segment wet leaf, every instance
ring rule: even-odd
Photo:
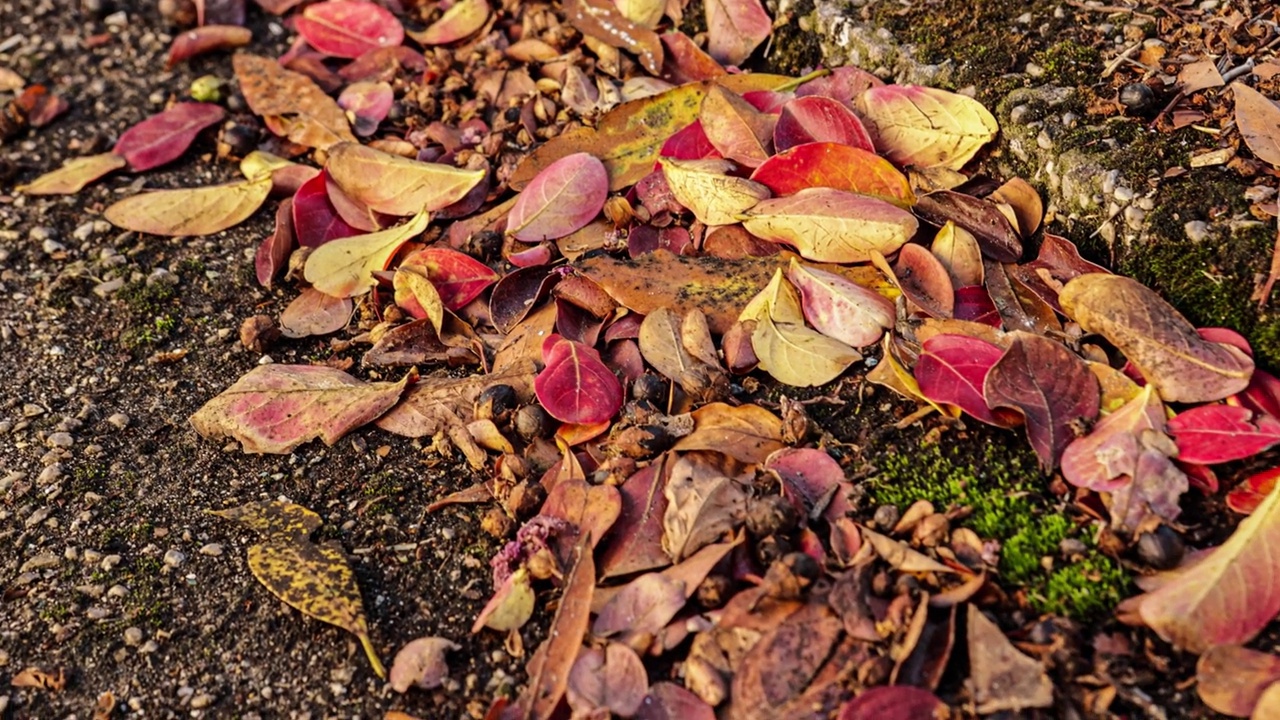
[[[1198,696],[1208,707],[1217,712],[1236,717],[1248,717],[1252,713],[1264,691],[1271,685],[1280,680],[1280,657],[1270,653],[1261,652],[1236,645],[1218,645],[1208,649],[1197,661],[1196,683]]]
[[[723,157],[747,167],[757,167],[769,157],[772,143],[771,139],[775,121],[773,117],[759,111],[739,95],[713,83],[703,99],[698,116],[699,123],[709,142]]]
[[[663,49],[661,41],[656,33],[631,21],[609,0],[567,0],[562,4],[566,20],[584,34],[612,47],[624,49],[636,55],[646,70],[653,76],[661,75],[663,60]]]
[[[440,686],[448,676],[449,671],[445,656],[448,651],[459,651],[463,647],[446,638],[440,637],[421,637],[409,642],[395,655],[389,676],[389,681],[393,690],[400,693],[405,693],[412,687],[429,690]]]
[[[724,65],[739,65],[747,59],[759,44],[769,37],[772,31],[772,21],[759,0],[708,0],[704,5],[708,39],[708,54]]]
[[[887,161],[872,152],[847,145],[829,142],[814,142],[796,146],[780,152],[763,163],[752,173],[752,179],[768,187],[777,196],[793,195],[808,188],[822,187],[875,197],[903,208],[911,207],[916,200],[906,177]]]
[[[345,143],[332,147],[325,168],[335,183],[352,198],[373,210],[391,215],[406,216],[423,211],[432,212],[443,209],[465,197],[487,174],[482,170],[464,170],[445,165],[407,159],[354,143]]]
[[[280,318],[280,328],[283,335],[290,338],[298,338],[332,333],[345,327],[350,320],[353,310],[353,302],[348,298],[336,298],[325,294],[313,288],[305,288],[286,308]]]
[[[979,713],[989,714],[1007,710],[1016,712],[1024,709],[1049,707],[1053,705],[1053,684],[1041,663],[1017,650],[994,623],[986,617],[976,605],[971,604],[968,611],[967,622],[968,649],[974,698]]]
[[[294,17],[296,30],[310,46],[322,53],[341,58],[355,58],[376,48],[400,45],[404,38],[404,30],[398,19],[385,8],[377,4],[363,0],[327,0],[306,7],[300,15]]]
[[[1242,138],[1256,157],[1274,166],[1280,167],[1280,107],[1256,90],[1240,82],[1235,82],[1230,86],[1234,96],[1234,117]]]
[[[1280,442],[1280,420],[1265,414],[1256,414],[1247,408],[1224,405],[1202,405],[1182,412],[1168,421],[1168,431],[1177,443],[1179,461],[1202,464],[1215,464],[1246,458],[1262,452]]]
[[[140,172],[163,165],[181,156],[202,130],[221,121],[225,116],[225,111],[218,105],[201,102],[182,102],[175,105],[132,126],[122,134],[114,147],[113,152],[125,158],[131,170]]]
[[[330,447],[351,430],[373,421],[398,402],[412,374],[398,382],[364,383],[339,370],[322,366],[282,365],[257,366],[220,394],[203,405],[189,420],[198,433],[208,438],[231,437],[241,442],[243,450],[248,453],[286,454],[303,443],[319,437]]]
[[[622,717],[631,717],[637,712],[645,698],[648,682],[647,673],[641,660],[629,646],[614,642],[605,644],[604,648],[582,648],[570,671],[567,690],[568,703],[575,713],[586,715],[593,712],[606,711]]]
[[[932,693],[923,689],[904,685],[867,688],[842,708],[838,720],[926,720],[933,717],[939,720],[950,716],[947,706]]]
[[[754,206],[761,200],[770,196],[768,189],[758,183],[728,174],[734,167],[730,161],[719,159],[691,160],[686,161],[664,158],[661,162],[663,172],[672,193],[680,204],[689,209],[698,220],[709,226],[735,224],[742,213]]]
[[[584,227],[600,214],[608,194],[608,177],[604,165],[595,157],[587,153],[577,153],[562,158],[547,166],[524,188],[508,215],[507,232],[524,242],[537,242],[564,237]]]
[[[916,214],[927,221],[940,227],[950,222],[972,234],[984,255],[999,262],[1017,262],[1023,253],[1020,237],[1009,221],[992,202],[950,190],[938,190],[920,197],[913,209]]]
[[[772,453],[782,448],[782,422],[776,415],[757,405],[749,404],[736,407],[714,401],[692,412],[695,423],[694,431],[677,442],[673,449],[683,452],[699,450],[708,450],[722,453],[746,463],[761,463]]]
[[[622,407],[623,389],[616,376],[603,364],[597,351],[580,343],[552,336],[544,353],[546,366],[535,381],[535,390],[540,403],[551,416],[563,422],[581,424],[590,424],[609,420]]]
[[[465,38],[477,32],[485,25],[492,13],[488,0],[460,0],[447,8],[440,17],[423,31],[406,33],[415,41],[426,46],[448,44]]]
[[[1255,363],[1242,351],[1232,346],[1204,341],[1185,318],[1155,292],[1133,279],[1109,274],[1092,273],[1079,276],[1069,282],[1058,297],[1064,311],[1086,331],[1100,334],[1119,349],[1157,389],[1164,400],[1171,402],[1207,402],[1223,398],[1247,388]]]
[[[830,188],[809,188],[790,196],[763,200],[747,212],[743,220],[744,227],[755,236],[795,247],[803,258],[825,262],[850,263],[869,261],[872,250],[885,254],[892,254],[908,241],[918,227],[916,219],[909,213],[883,200]]]
[[[269,176],[260,179],[207,187],[151,191],[132,196],[116,202],[104,211],[103,216],[117,227],[150,234],[171,236],[210,235],[239,224],[253,214],[264,202],[271,189],[271,180]]]
[[[1280,584],[1275,581],[1280,572],[1274,548],[1280,541],[1280,490],[1273,490],[1251,515],[1245,518],[1227,540],[1198,563],[1171,579],[1156,590],[1137,599],[1139,618],[1162,638],[1180,648],[1193,653],[1203,653],[1215,645],[1247,643],[1280,613]]]
[[[300,246],[316,248],[332,240],[361,234],[360,230],[347,223],[339,214],[331,200],[327,188],[328,177],[326,171],[322,171],[299,187],[292,199],[292,227]]]
[[[775,148],[779,153],[802,144],[815,142],[836,143],[874,152],[874,147],[864,125],[847,106],[832,98],[815,95],[794,98],[784,104],[774,129],[773,138]]]
[[[276,60],[246,53],[237,53],[232,60],[246,102],[255,114],[274,120],[289,140],[305,146],[326,149],[339,142],[357,140],[351,133],[344,111],[309,77],[282,67]]]
[[[892,328],[896,320],[894,304],[882,295],[835,274],[803,265],[793,259],[785,276],[800,293],[804,317],[819,332],[853,347],[864,347],[878,342],[885,329]]]
[[[885,85],[868,89],[855,100],[855,109],[865,122],[877,149],[896,164],[921,168],[943,167],[958,171],[987,143],[994,139],[998,131],[998,125],[994,117],[977,100],[940,89],[914,85]]]
[[[126,160],[113,152],[108,152],[95,155],[68,159],[59,169],[43,174],[29,183],[14,187],[16,191],[31,195],[67,195],[76,194],[86,186],[127,164]]]
[[[983,393],[989,408],[1013,408],[1024,416],[1028,440],[1046,470],[1055,467],[1064,449],[1075,437],[1073,429],[1081,420],[1090,421],[1097,416],[1100,400],[1098,381],[1083,360],[1059,343],[1040,336],[1019,331],[1012,333],[1013,343],[988,373],[983,386]]]
[[[335,297],[350,297],[363,294],[378,283],[373,273],[385,269],[403,244],[421,234],[427,228],[428,214],[421,212],[404,224],[372,233],[333,240],[315,249],[307,259],[303,277],[318,290]]]
[[[193,57],[215,51],[231,49],[249,44],[252,39],[252,31],[248,28],[232,25],[206,25],[184,31],[175,37],[170,47],[167,64],[170,68]]]
[[[989,371],[1002,357],[1004,350],[981,339],[959,335],[935,335],[924,342],[914,370],[914,375],[921,393],[934,402],[956,405],[970,415],[989,424],[1006,427],[1016,423],[1016,418],[1011,418],[1005,413],[998,415],[989,408],[983,393],[984,384]]]

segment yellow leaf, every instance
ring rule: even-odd
[[[103,176],[126,165],[126,161],[123,157],[112,152],[70,159],[60,168],[40,176],[30,183],[17,186],[14,190],[31,195],[57,195],[74,194]]]
[[[733,163],[722,159],[692,160],[685,161],[663,158],[661,165],[668,184],[677,201],[692,212],[698,220],[709,226],[735,224],[739,215],[771,195],[767,187],[757,182],[726,174],[734,167]]]
[[[286,69],[274,59],[246,53],[237,53],[233,59],[233,66],[246,102],[254,113],[265,118],[269,126],[293,142],[309,147],[325,149],[339,142],[356,140],[350,129],[345,111],[310,78],[303,74]]]
[[[921,168],[942,167],[958,171],[987,143],[993,140],[999,130],[996,120],[982,104],[971,98],[939,89],[912,85],[887,85],[868,89],[856,98],[856,111],[865,123],[877,150],[897,165]]]
[[[918,222],[912,214],[883,200],[836,189],[816,187],[802,190],[791,196],[762,200],[742,217],[744,229],[757,237],[794,246],[803,258],[823,262],[844,263],[867,262],[874,251],[884,254],[894,253],[916,233]]]
[[[344,192],[373,210],[391,215],[406,216],[425,211],[434,212],[454,203],[466,196],[487,175],[484,170],[463,170],[447,165],[417,161],[382,152],[356,143],[341,143],[331,148],[326,168],[331,178]]]
[[[164,190],[142,193],[119,201],[106,209],[103,216],[116,226],[130,230],[158,235],[176,236],[213,234],[234,226],[251,216],[265,201],[272,186],[270,176],[253,180],[207,187]]]
[[[249,180],[253,180],[272,173],[278,170],[298,164],[282,157],[260,150],[254,150],[244,157],[239,164],[239,168],[243,176]]]
[[[429,320],[437,335],[441,334],[444,321],[444,305],[438,291],[428,278],[410,267],[401,267],[396,270],[393,281],[395,303],[415,318]]]
[[[213,515],[238,522],[270,537],[279,536],[293,536],[308,537],[321,526],[322,521],[319,515],[306,507],[293,503],[278,501],[249,502],[240,506],[209,512]]]
[[[403,244],[425,230],[429,220],[427,212],[419,212],[408,223],[372,233],[333,240],[315,249],[307,259],[304,274],[305,279],[316,289],[334,297],[351,297],[362,294],[377,284],[373,273],[384,269]]]
[[[780,267],[774,273],[768,284],[749,301],[738,317],[738,321],[759,320],[767,315],[776,322],[795,324],[803,324],[804,320],[799,294],[792,284],[785,279],[783,271]]]
[[[841,342],[821,334],[801,324],[777,323],[766,314],[759,317],[752,339],[752,345],[759,362],[759,366],[780,382],[789,385],[804,387],[822,385],[835,379],[851,364],[862,357],[856,350]]]
[[[656,29],[662,18],[665,6],[664,0],[619,0],[615,4],[623,15],[632,22],[648,29]]]

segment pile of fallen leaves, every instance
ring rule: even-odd
[[[279,319],[252,318],[241,331],[246,345],[348,331],[334,346],[367,346],[360,364],[374,374],[409,366],[399,381],[362,382],[341,366],[260,365],[190,418],[202,436],[236,438],[248,453],[286,453],[317,437],[330,444],[366,423],[461,455],[488,480],[435,503],[492,502],[484,529],[511,540],[493,561],[494,594],[473,629],[506,633],[514,654],[543,587],[561,588],[548,638],[528,659],[528,683],[516,699],[495,698],[491,717],[550,717],[566,702],[576,717],[712,718],[720,707],[731,717],[923,717],[946,710],[934,694],[951,660],[957,624],[964,626],[970,682],[947,698],[982,713],[1054,704],[1043,663],[1017,650],[979,608],[991,598],[999,548],[923,505],[882,527],[856,523],[845,471],[820,445],[802,404],[784,399],[778,413],[744,401],[741,387],[763,372],[786,386],[824,386],[863,362],[868,378],[922,404],[920,413],[1022,429],[1044,467],[1078,488],[1077,501],[1119,545],[1176,519],[1188,488],[1217,491],[1212,465],[1252,456],[1280,442],[1280,380],[1254,367],[1248,344],[1232,330],[1194,327],[1149,288],[1083,260],[1068,240],[1042,231],[1042,200],[1025,180],[996,183],[963,172],[999,131],[994,117],[974,99],[933,88],[889,85],[852,66],[795,78],[735,71],[771,31],[758,0],[705,3],[706,36],[654,29],[681,20],[682,2],[583,0],[491,6],[484,0],[401,8],[418,32],[381,5],[355,0],[309,3],[288,17],[299,39],[284,57],[234,56],[239,91],[272,137],[241,159],[242,182],[141,193],[109,206],[104,217],[121,228],[162,235],[209,235],[241,223],[277,195],[276,228],[256,252],[257,279],[268,287],[282,275],[300,290]],[[1269,549],[1280,530],[1275,470],[1233,489],[1228,502],[1249,516],[1223,546],[1140,583],[1149,593],[1124,604],[1122,616],[1203,657],[1200,692],[1212,706],[1242,715],[1280,702],[1280,660],[1242,649],[1280,610],[1274,565]],[[359,635],[377,674],[383,674],[341,546],[310,541],[320,518],[302,507],[272,502],[220,511],[266,536],[249,551],[250,569],[283,601]],[[215,102],[181,102],[126,131],[111,152],[78,159],[20,188],[29,194],[72,193],[115,169],[145,170],[170,162],[226,114]],[[176,38],[170,61],[249,43],[241,4],[195,2],[202,25]],[[425,637],[402,649],[390,673],[396,690],[438,685],[452,641]],[[1258,95],[1240,129],[1259,157],[1274,162],[1280,108]],[[1222,690],[1241,657],[1257,667],[1250,701]],[[221,155],[234,156],[239,120],[223,127]],[[443,366],[475,368],[464,378],[418,373]],[[258,1],[273,13],[300,3]],[[654,657],[674,674],[653,677]]]

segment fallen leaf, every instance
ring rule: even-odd
[[[884,330],[892,328],[897,319],[894,303],[878,293],[835,274],[803,265],[792,259],[785,276],[800,293],[804,318],[819,332],[853,347],[864,347],[878,342]]]
[[[373,135],[382,121],[387,117],[394,103],[394,93],[390,83],[383,81],[360,81],[348,85],[340,94],[337,100],[339,106],[350,114],[356,134],[362,137],[367,137]]]
[[[680,204],[689,209],[699,221],[709,226],[736,224],[740,215],[770,195],[769,189],[753,181],[728,174],[734,167],[733,163],[723,159],[681,160],[663,158],[660,162],[665,177],[672,193]]]
[[[835,99],[816,95],[795,97],[784,104],[774,129],[773,140],[776,151],[781,152],[802,144],[817,142],[836,143],[874,152],[874,147],[864,125],[847,106]]]
[[[1255,363],[1242,351],[1232,346],[1204,341],[1185,318],[1155,292],[1132,278],[1091,272],[1072,279],[1058,296],[1063,310],[1087,332],[1100,334],[1119,349],[1157,389],[1164,401],[1185,403],[1206,402],[1221,399],[1247,388]]]
[[[746,490],[738,480],[726,474],[735,471],[723,462],[724,456],[709,452],[685,453],[672,466],[669,478],[664,490],[668,503],[663,519],[664,533],[662,541],[664,550],[677,563],[705,547],[717,543],[734,532],[744,522],[746,506]]]
[[[196,56],[219,50],[231,49],[249,44],[252,39],[252,31],[248,28],[232,25],[206,25],[184,31],[175,37],[170,47],[166,68],[170,69],[177,64]]]
[[[304,541],[323,524],[321,517],[313,511],[303,506],[283,501],[260,501],[215,511],[208,511],[213,515],[238,522],[258,532],[271,537],[282,536]]]
[[[758,405],[750,404],[733,406],[713,401],[692,412],[695,423],[694,431],[677,441],[673,449],[680,452],[704,450],[719,452],[746,463],[760,463],[784,446],[781,440],[782,432],[782,422],[776,415]]]
[[[862,359],[861,354],[844,343],[802,325],[787,323],[775,323],[772,318],[765,316],[759,320],[752,336],[752,346],[760,367],[782,383],[802,387],[810,387],[825,384],[835,379],[854,362]]]
[[[1255,511],[1268,494],[1275,488],[1280,480],[1280,467],[1274,467],[1250,475],[1235,488],[1226,495],[1226,503],[1233,511],[1247,515]]]
[[[479,31],[490,18],[492,11],[487,0],[460,0],[447,8],[440,17],[423,31],[406,33],[415,41],[424,46],[448,44],[465,38]]]
[[[256,278],[263,287],[270,288],[275,276],[284,268],[295,245],[292,216],[292,198],[286,198],[277,206],[274,232],[264,239],[256,251],[254,261]]]
[[[237,53],[233,59],[234,69],[246,102],[255,114],[268,118],[276,118],[288,139],[304,146],[325,149],[342,141],[355,142],[356,138],[351,133],[344,111],[310,77],[284,68],[274,59],[246,53]]]
[[[459,650],[463,647],[446,638],[440,637],[421,637],[409,642],[395,656],[389,675],[389,681],[393,690],[402,694],[415,686],[424,690],[429,690],[440,686],[448,676],[448,666],[445,659],[446,652]]]
[[[68,159],[59,169],[43,174],[29,183],[16,186],[15,191],[31,195],[68,195],[75,194],[91,183],[112,172],[125,166],[128,161],[113,152],[108,152],[95,155]]]
[[[972,234],[985,256],[999,262],[1015,262],[1019,260],[1023,250],[1020,238],[1007,217],[990,201],[950,190],[938,190],[921,196],[913,208],[914,212],[925,220],[940,227],[950,222]]]
[[[330,334],[345,327],[352,317],[354,303],[348,298],[338,298],[330,296],[313,288],[304,288],[296,298],[290,302],[280,317],[280,330],[285,337],[296,338]]]
[[[175,160],[182,155],[202,130],[221,121],[225,116],[225,110],[218,105],[202,102],[181,102],[134,125],[123,133],[113,148],[113,152],[125,158],[131,170],[138,172],[149,170]]]
[[[842,708],[838,720],[926,720],[931,719],[942,720],[950,715],[946,705],[928,690],[904,685],[874,687],[864,690]]]
[[[659,157],[680,160],[696,160],[720,158],[720,154],[710,142],[699,121],[694,121],[670,135],[662,145],[659,151]]]
[[[1012,333],[1013,342],[1000,359],[988,372],[983,385],[983,394],[990,408],[1013,408],[1024,416],[1028,440],[1046,470],[1055,467],[1064,449],[1075,437],[1073,429],[1081,420],[1092,421],[1097,415],[1100,405],[1100,392],[1097,380],[1084,361],[1059,343],[1044,337],[1020,331]]]
[[[592,539],[592,547],[605,537],[620,515],[622,507],[620,491],[612,485],[594,485],[582,479],[560,480],[551,488],[541,509],[540,515],[564,521],[569,529],[557,535],[555,539],[563,557],[567,557],[572,545],[580,535],[589,535]]]
[[[321,172],[298,188],[292,199],[292,226],[299,245],[303,247],[316,248],[332,240],[359,235],[361,231],[344,220],[332,202],[327,188],[328,176],[326,170]]]
[[[436,212],[462,199],[487,176],[484,170],[463,170],[447,165],[417,161],[393,155],[353,142],[340,144],[330,149],[325,169],[336,184],[354,199],[375,211],[398,216],[407,216],[424,211]]]
[[[1183,411],[1168,421],[1168,433],[1173,436],[1178,448],[1178,460],[1185,462],[1203,464],[1216,464],[1246,458],[1262,452],[1280,442],[1280,420],[1266,414],[1256,414],[1247,408],[1227,405],[1203,405]]]
[[[634,717],[638,720],[715,720],[715,711],[695,694],[676,684],[664,681],[655,683],[651,686],[640,708]]]
[[[402,267],[396,268],[393,280],[394,303],[415,319],[427,319],[438,336],[442,333],[444,322],[444,306],[437,290],[427,278],[413,269]]]
[[[446,308],[452,311],[457,311],[479,296],[501,276],[486,265],[463,253],[445,247],[427,247],[409,254],[402,260],[401,267],[413,268],[425,275],[436,288]]]
[[[1041,663],[1017,650],[995,623],[988,619],[976,605],[970,604],[967,617],[968,650],[974,699],[979,713],[986,714],[1052,706],[1054,701],[1053,684]]]
[[[9,681],[10,686],[16,688],[35,688],[59,692],[65,689],[66,683],[65,669],[59,669],[56,674],[50,673],[35,667],[27,667],[15,674]]]
[[[604,542],[600,560],[600,573],[602,578],[617,577],[669,565],[670,559],[662,549],[662,521],[667,503],[663,488],[666,482],[667,454],[628,477],[620,488],[622,507],[618,518]]]
[[[975,236],[969,231],[957,226],[951,221],[947,221],[934,237],[930,250],[946,269],[954,288],[982,286],[984,281],[984,274],[981,250]]]
[[[747,59],[759,44],[769,37],[772,31],[772,21],[759,0],[708,0],[704,5],[708,39],[708,53],[717,61],[725,65],[739,65]]]
[[[826,604],[810,603],[788,616],[777,626],[767,630],[741,660],[732,680],[732,704],[729,716],[743,720],[767,720],[773,718],[811,718],[828,717],[851,693],[837,677],[824,677],[823,666],[831,666],[837,676],[853,668],[841,667],[847,663],[852,667],[866,658],[866,651],[860,643],[861,654],[850,652],[855,642],[842,637],[843,623]]]
[[[677,83],[694,82],[711,79],[725,74],[726,70],[700,47],[692,38],[678,30],[672,30],[659,36],[666,50],[664,61],[664,73]],[[660,3],[647,0],[621,0],[620,7],[626,15],[629,7],[646,5],[657,9],[660,18],[661,12]],[[632,18],[640,24],[644,23]]]
[[[211,235],[239,224],[252,215],[265,201],[271,189],[271,178],[267,176],[260,179],[207,187],[151,191],[132,196],[116,202],[104,211],[103,216],[117,227],[138,232],[171,236]]]
[[[581,648],[569,674],[567,692],[568,703],[575,713],[585,715],[596,712],[609,712],[625,718],[635,716],[644,700],[648,686],[647,673],[641,660],[634,650],[620,643],[610,642],[602,648]]]
[[[286,454],[301,444],[318,437],[331,446],[351,430],[373,421],[398,402],[413,373],[398,382],[364,383],[341,371],[329,367],[273,364],[256,367],[203,406],[189,418],[192,426],[207,439],[229,436],[241,442],[243,450],[248,453]]]
[[[1269,686],[1280,680],[1280,657],[1270,653],[1261,652],[1236,645],[1218,645],[1208,649],[1199,659],[1196,666],[1196,686],[1199,697],[1208,707],[1217,712],[1236,717],[1249,717],[1258,704],[1258,700]]]
[[[886,85],[867,89],[855,99],[855,109],[865,122],[877,149],[896,164],[921,168],[943,167],[959,171],[986,144],[996,137],[999,125],[989,111],[974,99],[936,88],[913,85]]]
[[[723,157],[747,167],[758,167],[770,157],[771,141],[775,120],[772,116],[759,111],[739,95],[712,83],[702,101],[698,116],[698,121],[709,142]]]
[[[919,224],[911,214],[883,200],[829,188],[808,188],[790,196],[763,200],[746,213],[742,224],[751,234],[770,241],[785,243],[796,248],[801,256],[811,260],[840,263],[867,262],[873,250],[887,255],[895,252],[915,234]]]
[[[1280,107],[1256,90],[1240,82],[1235,82],[1229,87],[1233,90],[1234,100],[1234,117],[1241,136],[1246,144],[1256,157],[1274,166],[1280,166]]]
[[[943,572],[952,573],[957,571],[932,559],[903,542],[859,526],[860,533],[872,547],[878,556],[895,569],[909,573]]]
[[[1009,427],[1016,423],[1016,418],[1010,418],[1007,412],[995,413],[988,406],[982,390],[989,371],[1001,358],[1005,351],[993,344],[977,338],[959,335],[942,334],[934,336],[923,342],[921,352],[913,372],[921,394],[934,402],[955,405],[970,415],[986,423],[1002,427]]]
[[[793,195],[809,188],[830,188],[881,199],[903,208],[910,208],[917,201],[907,178],[885,159],[869,151],[847,145],[829,142],[814,142],[796,146],[780,152],[759,165],[750,178],[768,187],[777,196]]]
[[[544,346],[545,367],[535,380],[535,390],[540,403],[551,416],[563,422],[585,424],[601,422],[612,418],[623,405],[623,389],[616,376],[603,364],[597,351],[585,345],[553,335]]]
[[[521,628],[531,617],[535,608],[536,598],[533,588],[530,574],[526,567],[521,566],[511,573],[496,590],[494,594],[477,616],[470,633],[475,634],[485,627],[501,632],[510,632]]]
[[[798,97],[817,95],[832,98],[852,108],[854,100],[869,88],[883,86],[885,83],[873,74],[856,66],[847,65],[831,69],[830,73],[801,84],[796,91]]]
[[[1251,716],[1251,720],[1272,720],[1280,715],[1280,683],[1273,683],[1262,692]]]
[[[584,34],[612,47],[628,50],[637,56],[644,67],[651,75],[657,76],[662,72],[663,58],[663,48],[660,38],[651,30],[632,22],[609,0],[567,0],[562,4],[566,20]]]
[[[1016,226],[1023,238],[1029,238],[1039,229],[1044,215],[1044,205],[1038,190],[1025,180],[1019,177],[1015,177],[1006,181],[991,194],[990,198],[996,202],[1008,204],[1012,209],[1017,220]],[[1041,254],[1045,251],[1042,245]]]
[[[687,588],[681,581],[673,579],[662,573],[652,572],[640,576],[620,588],[600,609],[591,630],[596,637],[606,638],[625,633],[636,636],[656,634],[666,627],[685,605],[692,589]]]
[[[404,41],[404,29],[398,19],[387,9],[377,4],[363,0],[328,0],[306,6],[300,15],[294,16],[295,29],[311,47],[324,54],[342,58],[355,58],[374,49],[399,45]]]
[[[585,153],[577,153],[557,160],[546,167],[523,189],[508,216],[507,232],[523,242],[539,242],[564,237],[584,227],[600,214],[608,194],[608,176],[604,166],[595,156]]]
[[[350,297],[363,294],[378,283],[373,273],[384,270],[402,246],[425,230],[429,219],[426,212],[420,212],[405,224],[372,233],[333,240],[315,249],[307,259],[303,277],[318,290],[334,297]]]
[[[879,253],[872,254],[872,263],[894,282],[911,303],[911,307],[918,309],[930,317],[944,319],[954,317],[956,293],[946,269],[933,253],[919,244],[906,244],[899,251],[898,256],[890,268]]]
[[[640,350],[646,361],[662,375],[683,385],[696,385],[697,373],[705,367],[686,350],[682,341],[682,319],[671,310],[662,308],[646,316],[639,329],[638,342]]]

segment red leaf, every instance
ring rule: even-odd
[[[1250,457],[1280,442],[1280,421],[1268,415],[1255,413],[1247,408],[1224,405],[1204,405],[1182,412],[1168,422],[1168,431],[1174,438],[1179,450],[1178,459],[1185,462],[1208,464],[1216,464]]]
[[[845,704],[839,716],[839,720],[917,720],[945,716],[946,706],[932,693],[926,690],[909,686],[880,686],[865,690],[852,700]]]
[[[1260,369],[1255,369],[1248,387],[1237,396],[1242,405],[1260,413],[1265,413],[1276,418],[1280,418],[1280,379]]]
[[[195,56],[218,50],[224,50],[246,45],[252,40],[252,31],[247,28],[231,25],[207,25],[182,32],[174,39],[171,45],[167,63],[168,68]]]
[[[545,368],[535,379],[535,392],[544,409],[553,417],[563,422],[582,424],[596,423],[608,420],[621,408],[623,399],[623,386],[601,360],[596,350],[553,334],[544,345]]]
[[[997,328],[1001,327],[1002,320],[996,307],[985,287],[981,286],[968,286],[955,289],[955,304],[953,317],[958,320],[965,320],[982,323]]]
[[[327,192],[327,171],[322,170],[319,174],[302,185],[294,195],[292,207],[294,230],[300,245],[304,247],[318,247],[332,240],[362,234],[360,230],[347,223],[338,213]]]
[[[469,303],[499,279],[499,275],[486,265],[463,253],[444,247],[428,247],[410,254],[402,261],[402,266],[410,266],[420,269],[436,288],[445,306],[450,310],[456,311]]]
[[[285,264],[294,246],[294,237],[292,217],[292,198],[287,198],[279,204],[276,214],[276,224],[274,232],[263,240],[255,255],[255,270],[258,281],[264,287],[270,288],[273,278]]]
[[[845,66],[832,70],[830,74],[808,82],[797,88],[796,95],[802,97],[814,95],[832,98],[850,107],[856,97],[869,88],[883,86],[884,82],[874,75],[855,66]]]
[[[507,231],[523,242],[536,242],[563,237],[585,226],[599,214],[603,207],[609,191],[609,182],[606,169],[599,159],[587,153],[576,153],[560,159],[545,168],[526,186],[517,199],[508,217]]]
[[[780,152],[799,145],[812,142],[829,142],[843,144],[874,153],[874,147],[866,130],[856,115],[847,107],[834,99],[815,95],[795,98],[783,105],[773,136],[775,149]]]
[[[679,160],[690,160],[714,158],[721,157],[720,153],[711,143],[702,127],[701,122],[695,121],[670,136],[663,145],[659,153],[661,157],[671,158]]]
[[[886,160],[869,151],[837,143],[819,142],[795,146],[768,159],[753,172],[751,179],[766,185],[777,196],[791,195],[809,187],[825,187],[874,196],[904,207],[911,205],[915,199],[907,179]]]
[[[1000,360],[1004,351],[995,345],[974,337],[944,334],[932,337],[925,341],[913,372],[922,395],[935,402],[956,405],[972,416],[986,423],[1003,427],[1011,426],[1008,417],[1001,418],[988,407],[983,392],[984,383],[991,368]]]
[[[45,85],[30,85],[13,101],[23,112],[29,125],[36,128],[45,126],[69,109],[69,103],[61,96],[50,93]]]
[[[1025,416],[1027,438],[1046,469],[1054,468],[1066,445],[1076,436],[1072,428],[1081,420],[1092,420],[1098,414],[1100,398],[1098,381],[1081,358],[1056,341],[1021,331],[1012,332],[1013,343],[988,374],[984,384],[984,395],[991,408],[1007,407],[1016,409]]]
[[[121,135],[112,151],[128,160],[130,169],[140,172],[154,168],[178,158],[190,145],[200,131],[222,120],[226,112],[219,106],[209,103],[183,102],[176,105],[135,125]]]
[[[329,0],[306,7],[295,19],[297,32],[314,48],[325,54],[345,58],[355,58],[375,48],[401,45],[404,38],[403,26],[388,10],[374,3],[361,0]]]
[[[1256,473],[1248,477],[1238,486],[1227,494],[1226,499],[1227,505],[1236,512],[1248,515],[1252,513],[1275,488],[1280,478],[1280,466]]]

